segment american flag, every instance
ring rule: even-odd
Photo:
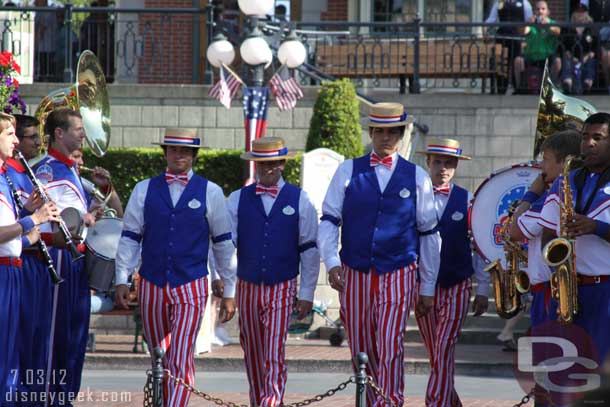
[[[209,90],[209,95],[217,100],[228,109],[231,107],[231,101],[237,92],[242,82],[231,70],[221,65],[220,68],[220,78],[216,84]]]
[[[251,144],[254,139],[260,138],[265,136],[267,128],[267,119],[268,103],[270,95],[269,87],[243,87],[242,91],[243,95],[244,116],[245,128],[245,141],[246,151],[251,151]],[[250,161],[249,170],[249,178],[248,182],[252,182],[254,178],[254,162]]]
[[[285,64],[273,75],[269,82],[277,104],[280,110],[288,110],[294,108],[298,100],[304,97],[302,90],[293,76],[291,76]]]

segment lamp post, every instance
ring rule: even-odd
[[[239,52],[244,65],[245,76],[243,80],[247,87],[264,87],[264,71],[273,61],[273,53],[265,37],[259,27],[259,18],[269,13],[273,8],[274,0],[238,0],[239,9],[247,16],[243,40],[239,46]],[[304,62],[307,56],[306,49],[294,32],[290,31],[284,38],[277,52],[277,57],[280,63],[291,69],[298,67]],[[223,64],[229,66],[235,58],[235,51],[231,43],[221,34],[217,34],[207,49],[207,58],[211,65],[220,68]],[[266,125],[258,127],[264,129],[253,136],[252,131],[246,131],[245,150],[250,151],[253,138],[263,137],[266,132]],[[246,176],[246,184],[254,178],[254,163],[250,162]],[[245,121],[248,122],[247,112],[245,112]],[[264,115],[266,120],[266,110]]]

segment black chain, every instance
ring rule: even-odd
[[[380,396],[388,406],[393,407],[397,407],[391,399],[383,393],[382,389],[378,387],[374,380],[371,376],[367,377],[368,384],[376,395]]]

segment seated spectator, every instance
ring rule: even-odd
[[[536,1],[533,15],[528,22],[540,24],[543,26],[526,26],[524,30],[526,37],[525,48],[523,54],[524,58],[520,57],[515,61],[515,66],[520,66],[522,73],[526,63],[531,66],[542,68],[548,58],[552,78],[558,78],[561,67],[561,59],[556,55],[558,44],[558,38],[561,32],[560,27],[547,25],[555,23],[555,21],[549,17],[550,12],[546,1]],[[522,83],[523,78],[518,76],[516,78],[518,85]],[[515,69],[517,75],[517,67]]]
[[[528,0],[508,0],[498,1],[496,0],[492,6],[488,17],[485,22],[487,23],[508,22],[526,22],[530,20],[533,13],[531,5]],[[521,54],[521,34],[518,28],[510,27],[499,27],[495,33],[496,42],[500,44],[508,50],[508,59],[512,65],[514,75],[511,79],[517,80],[517,78],[521,78],[524,69],[522,59],[518,59]],[[498,84],[499,92],[503,93],[506,91],[508,83],[504,81],[500,80]],[[519,82],[515,82],[516,88]]]
[[[589,92],[592,88],[596,72],[596,61],[595,52],[597,48],[597,39],[593,31],[590,27],[571,27],[564,30],[562,41],[564,50],[561,74],[561,81],[566,93],[572,93],[581,94],[584,92]],[[586,6],[581,3],[573,12],[571,18],[571,22],[576,24],[581,23],[591,23],[593,20],[589,14]]]
[[[598,60],[601,60],[602,71],[609,94],[610,92],[610,25],[603,27],[599,30],[598,40],[601,46],[598,56]],[[586,6],[593,21],[597,23],[610,23],[610,1],[604,0],[581,0],[580,4]]]

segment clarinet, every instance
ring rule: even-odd
[[[36,244],[38,249],[43,257],[44,262],[48,270],[53,284],[56,285],[64,281],[57,273],[53,264],[53,262],[46,245],[44,241],[40,237]],[[5,173],[5,176],[10,188],[15,202],[20,212],[24,207],[19,195],[8,173]]]
[[[33,190],[38,193],[45,204],[51,201],[47,195],[39,181],[35,176],[27,161],[20,151],[16,151],[17,157],[24,168],[29,179],[32,184]],[[59,229],[65,242],[73,257],[73,261],[76,261],[84,257],[84,254],[80,253],[72,239],[71,234],[63,219],[60,217],[58,224]]]

